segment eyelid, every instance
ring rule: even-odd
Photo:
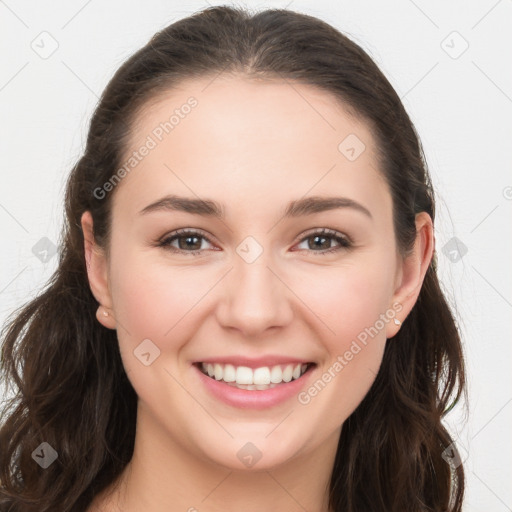
[[[170,238],[174,237],[178,235],[189,234],[196,234],[201,236],[207,240],[211,243],[213,243],[214,237],[206,232],[199,228],[180,228],[175,230],[168,233],[161,237],[159,241],[164,241]]]
[[[218,243],[214,242],[215,238],[199,228],[180,228],[164,235],[157,242],[158,246],[168,247],[172,251],[188,253],[192,254],[201,252],[204,250],[194,250],[186,251],[178,249],[171,247],[169,242],[173,239],[177,239],[181,235],[197,235],[213,245]]]
[[[302,241],[312,235],[329,235],[333,237],[338,237],[344,239],[348,244],[353,245],[353,240],[349,236],[344,233],[330,228],[316,227],[317,228],[312,228],[301,234],[293,243],[295,244]]]

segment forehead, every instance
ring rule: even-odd
[[[250,198],[261,201],[295,199],[308,193],[316,195],[335,192],[356,196],[368,202],[376,201],[375,194],[385,186],[375,155],[374,141],[368,126],[351,114],[347,108],[330,93],[311,86],[282,80],[257,80],[236,76],[216,76],[184,82],[147,103],[135,120],[125,161],[136,151],[146,146],[151,148],[135,164],[122,184],[131,205],[140,209],[157,195],[170,192],[190,196],[214,196],[219,200],[233,202],[234,196],[242,198],[244,203]]]
[[[144,141],[144,137],[151,134],[160,143],[180,142],[185,138],[190,145],[191,135],[201,139],[205,152],[201,155],[212,156],[208,151],[215,148],[208,142],[218,140],[227,148],[256,152],[255,142],[264,143],[271,149],[278,148],[281,153],[289,152],[294,155],[307,154],[320,148],[338,156],[340,142],[349,134],[356,135],[368,148],[367,156],[372,153],[373,139],[367,126],[352,113],[350,108],[331,93],[310,85],[300,84],[293,81],[255,79],[242,76],[227,76],[223,75],[184,81],[172,89],[158,95],[147,102],[140,111],[133,126],[131,137],[131,146]],[[308,145],[295,144],[308,138]]]

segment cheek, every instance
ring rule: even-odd
[[[173,380],[165,374],[164,369],[174,373],[176,362],[182,348],[198,328],[196,316],[200,310],[200,300],[212,286],[211,273],[199,272],[197,268],[173,267],[154,262],[150,263],[140,255],[131,256],[125,253],[125,257],[112,267],[112,292],[120,351],[125,370],[139,397],[149,403],[158,403],[161,399],[177,407],[183,397]],[[174,392],[168,396],[169,389]],[[144,362],[144,356],[149,353]]]
[[[112,292],[116,315],[123,332],[132,338],[131,343],[141,342],[145,338],[158,340],[162,343],[185,338],[185,330],[191,329],[190,319],[201,314],[202,308],[200,302],[216,284],[223,272],[207,266],[182,266],[150,261],[141,254],[131,254],[126,250],[124,258],[118,258],[112,268]],[[296,301],[297,322],[306,322],[317,326],[317,333],[324,336],[322,343],[328,346],[331,352],[344,351],[347,344],[358,337],[363,339],[365,330],[375,326],[379,331],[384,330],[378,319],[390,306],[392,268],[383,263],[360,258],[362,260],[336,267],[321,267],[308,266],[307,270],[297,268],[282,272],[284,279],[293,291],[291,297],[283,289],[283,300]]]
[[[317,373],[317,377],[299,398],[299,403],[308,407],[313,415],[321,417],[321,411],[330,410],[330,417],[321,419],[326,430],[337,428],[355,410],[370,388],[378,372],[381,363],[386,341],[386,327],[394,316],[394,310],[388,311],[390,297],[393,291],[391,277],[393,268],[376,262],[362,266],[355,265],[350,268],[331,269],[323,275],[318,273],[300,288],[297,293],[314,312],[318,328],[317,332],[322,334],[320,339],[325,356]]]
[[[160,340],[173,338],[172,333],[186,323],[186,316],[193,313],[193,307],[208,290],[208,282],[207,275],[196,268],[172,267],[156,263],[150,264],[141,258],[124,259],[122,266],[117,267],[113,275],[113,297],[116,315],[130,333],[136,336],[141,336]]]
[[[381,318],[391,307],[390,301],[393,291],[392,283],[393,267],[376,261],[363,264],[358,263],[337,268],[320,268],[306,276],[294,280],[293,290],[314,314],[315,322],[324,335],[322,342],[328,347],[331,356],[346,350],[352,340],[359,339],[364,341],[365,335],[369,338],[384,337],[387,320],[383,322]]]

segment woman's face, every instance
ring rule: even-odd
[[[374,141],[367,126],[347,114],[329,94],[308,86],[282,82],[257,82],[238,77],[187,81],[145,109],[136,121],[121,181],[115,184],[109,260],[104,260],[105,288],[98,279],[93,289],[112,315],[101,320],[106,326],[116,327],[124,366],[139,398],[138,427],[166,441],[161,450],[171,449],[231,468],[269,468],[336,443],[342,424],[366,395],[378,372],[386,341],[399,330],[393,318],[403,320],[412,305],[406,297],[417,282],[405,283],[404,265],[395,245],[390,191],[379,170]],[[212,377],[203,374],[202,363],[209,364]]]

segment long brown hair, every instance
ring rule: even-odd
[[[377,144],[381,170],[388,183],[393,202],[393,219],[397,245],[403,256],[410,251],[416,235],[415,215],[425,210],[434,221],[434,195],[421,144],[414,127],[394,89],[370,57],[361,48],[330,25],[314,17],[283,9],[272,9],[252,14],[243,9],[224,6],[209,8],[176,22],[155,34],[151,40],[120,67],[104,91],[91,120],[85,151],[69,175],[65,198],[66,217],[61,240],[58,267],[42,294],[14,313],[3,331],[1,378],[16,385],[16,394],[6,405],[0,430],[0,512],[83,512],[98,493],[115,481],[131,458],[134,448],[137,396],[124,371],[115,332],[102,327],[94,317],[98,305],[91,292],[87,276],[80,218],[87,209],[93,216],[95,240],[104,248],[108,248],[112,193],[100,198],[94,192],[110,179],[120,167],[134,118],[148,101],[187,78],[213,76],[222,71],[312,85],[330,93],[369,125]],[[330,504],[333,511],[346,512],[461,512],[464,487],[463,465],[447,464],[444,454],[453,441],[442,423],[443,416],[458,402],[465,390],[463,354],[457,325],[440,287],[434,255],[426,274],[418,300],[394,340],[387,343],[381,368],[368,394],[343,426],[330,483]],[[45,441],[59,453],[56,462],[43,470],[31,454]]]

